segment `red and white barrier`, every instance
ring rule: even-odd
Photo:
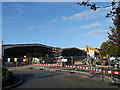
[[[50,66],[61,66],[63,65],[53,64]]]
[[[36,65],[47,66],[61,66],[63,65],[53,64],[34,64],[32,65]]]
[[[114,71],[110,71],[104,70],[104,73],[113,74],[119,74],[120,76],[120,72]]]
[[[79,68],[81,69],[85,69],[89,70],[87,69],[100,72],[103,70],[99,69],[92,68],[88,69],[90,68],[88,67],[74,66],[64,65],[64,67]],[[120,72],[116,71],[109,71],[105,70],[102,72],[110,74],[116,74],[120,75]],[[63,65],[53,64],[32,64],[35,65],[48,66],[61,66]]]
[[[101,69],[90,68],[90,70],[97,71],[101,72]]]

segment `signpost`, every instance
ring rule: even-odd
[[[73,57],[71,57],[71,65],[73,65]]]
[[[14,58],[14,62],[17,62],[17,58]]]
[[[7,62],[10,62],[10,58],[9,59],[8,57]]]
[[[16,68],[17,66],[17,62],[18,64],[17,59],[18,58],[14,58],[14,62],[16,63]]]
[[[66,61],[67,63],[67,59],[61,59],[61,62],[64,62],[64,66]]]
[[[61,58],[62,62],[67,62],[67,59],[62,59]]]

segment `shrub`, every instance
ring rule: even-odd
[[[11,77],[12,76],[12,72],[10,71],[7,70],[9,69],[2,67],[2,76],[5,77]]]

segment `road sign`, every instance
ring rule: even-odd
[[[115,57],[110,57],[110,61],[113,60],[115,60]]]
[[[10,58],[8,58],[7,61],[10,62]]]
[[[62,62],[67,62],[67,59],[61,59]]]
[[[14,58],[14,62],[17,62],[17,58]]]

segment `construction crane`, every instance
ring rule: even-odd
[[[86,51],[87,55],[86,60],[86,64],[89,65],[90,63],[90,58],[91,58],[89,54],[89,50],[91,50],[95,52],[99,53],[99,58],[100,59],[96,60],[93,61],[98,63],[101,62],[99,63],[106,62],[107,62],[108,57],[106,56],[102,56],[100,52],[100,50],[98,50],[98,49],[86,46]]]
[[[100,53],[100,51],[98,49],[86,46],[86,52],[89,53],[89,50],[92,50],[98,53]]]
[[[98,49],[86,46],[86,51],[87,55],[86,60],[86,64],[89,65],[89,61],[90,55],[89,54],[89,50],[94,50],[92,51],[96,52],[100,54],[100,51]]]

